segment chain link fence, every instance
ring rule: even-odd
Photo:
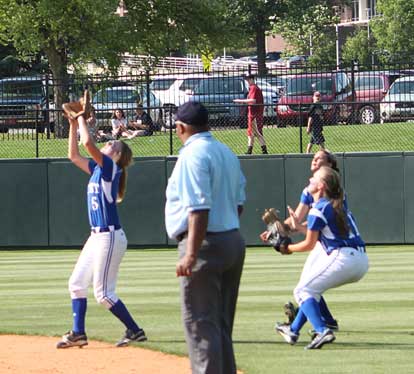
[[[174,114],[179,105],[189,100],[195,100],[204,103],[209,108],[211,129],[216,138],[227,144],[238,154],[245,154],[247,147],[247,106],[234,103],[235,99],[246,98],[249,88],[243,76],[251,72],[250,68],[227,68],[213,73],[193,72],[167,72],[154,74],[148,71],[141,74],[112,77],[96,76],[82,76],[72,77],[64,83],[54,80],[49,76],[21,77],[8,77],[0,80],[0,158],[66,157],[68,124],[56,104],[58,95],[63,100],[78,100],[86,86],[90,90],[96,118],[93,130],[98,142],[113,138],[111,119],[115,109],[123,109],[127,120],[127,126],[132,126],[131,121],[137,123],[137,106],[141,104],[152,120],[151,131],[145,135],[125,136],[124,140],[132,147],[135,156],[163,156],[177,154],[181,144],[175,135]],[[367,70],[353,66],[342,69],[300,67],[285,69],[276,66],[268,69],[267,75],[257,77],[256,82],[263,92],[264,122],[263,132],[270,154],[301,153],[306,151],[311,136],[306,129],[314,92],[321,93],[319,116],[325,141],[325,147],[333,152],[414,151],[413,125],[414,115],[414,70],[409,66],[390,66]],[[261,154],[259,143],[254,146],[253,154]],[[136,129],[131,127],[128,131],[132,134]]]

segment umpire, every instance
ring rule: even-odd
[[[240,281],[245,255],[245,243],[239,231],[239,219],[245,199],[245,179],[240,167],[239,160],[227,146],[217,141],[209,131],[207,110],[202,104],[195,102],[187,102],[179,107],[176,116],[176,133],[183,145],[177,162],[168,183],[166,194],[165,218],[168,235],[178,241],[179,259],[176,265],[176,274],[180,278],[181,306],[186,338],[193,374],[236,374],[236,369],[232,339],[232,331]]]

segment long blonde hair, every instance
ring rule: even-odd
[[[346,214],[344,208],[343,204],[344,198],[344,192],[342,187],[339,173],[335,170],[330,167],[324,166],[319,169],[321,179],[325,185],[325,194],[329,199],[334,209],[336,222],[341,236],[346,237],[349,231],[349,227]]]
[[[117,197],[117,201],[118,203],[122,202],[123,199],[126,193],[127,177],[127,170],[128,166],[132,163],[132,158],[133,156],[132,151],[129,146],[125,143],[121,141],[120,142],[122,147],[121,150],[121,155],[118,161],[117,160],[117,165],[122,169],[122,173],[120,177],[119,186]]]

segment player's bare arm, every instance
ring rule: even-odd
[[[295,244],[290,244],[287,249],[291,252],[302,252],[311,251],[315,246],[318,240],[319,236],[319,231],[317,231],[307,230],[306,237],[304,240]]]
[[[303,224],[303,221],[307,215],[309,211],[309,206],[306,205],[300,202],[296,208],[294,212],[295,215],[298,222]],[[295,230],[292,225],[292,220],[290,215],[288,216],[284,222],[284,223],[288,225],[294,230]],[[306,233],[306,227],[304,232],[303,230],[303,233]],[[288,205],[288,212],[290,208]]]
[[[307,230],[307,225],[305,221],[305,223],[301,222],[304,217],[304,214],[302,214],[299,217],[296,213],[289,205],[288,208],[288,212],[290,216],[290,227],[294,230],[301,233],[306,234]],[[305,207],[306,211],[310,210],[309,209],[308,207],[303,204],[299,204]],[[302,213],[301,210],[299,211]]]
[[[93,158],[96,163],[101,166],[103,165],[103,156],[101,152],[98,147],[97,147],[93,138],[88,130],[86,122],[83,116],[79,116],[81,117],[78,117],[78,121],[80,133],[80,138],[83,145],[87,151],[89,155]]]
[[[78,121],[71,118],[69,118],[70,127],[69,130],[68,156],[71,161],[82,170],[89,174],[90,174],[88,163],[87,159],[80,155],[77,139]]]
[[[186,252],[185,256],[181,258],[178,262],[176,266],[176,276],[190,276],[192,273],[192,268],[196,262],[199,249],[206,235],[208,222],[209,210],[197,210],[189,213],[188,222],[188,234],[186,246]]]

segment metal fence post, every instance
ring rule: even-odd
[[[149,108],[152,106],[150,100],[150,72],[147,68],[145,72],[146,84],[146,97],[147,107],[146,109],[149,113]]]
[[[299,152],[302,153],[303,153],[303,136],[302,132],[303,124],[302,107],[300,102],[299,104],[299,116],[298,120],[299,124]]]
[[[169,113],[169,137],[170,155],[173,155],[173,130],[172,117],[173,115],[171,110]]]
[[[36,140],[35,142],[36,156],[34,157],[39,158],[39,133],[38,129],[39,123],[39,109],[36,109],[35,127],[35,138]]]
[[[47,135],[47,139],[50,139],[50,115],[49,90],[49,76],[47,73],[45,76],[45,116],[44,121],[45,119],[45,124]]]

